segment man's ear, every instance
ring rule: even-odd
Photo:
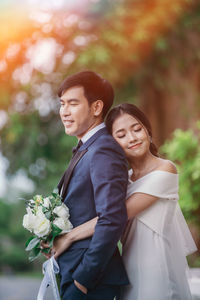
[[[94,116],[98,117],[102,114],[103,110],[103,108],[104,104],[102,100],[96,100],[96,101],[92,103],[92,105]]]

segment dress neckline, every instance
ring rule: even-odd
[[[154,170],[137,179],[133,181],[131,178],[130,178],[133,172],[131,168],[129,171],[129,180],[133,183],[134,183],[144,178],[153,173],[157,173],[155,172],[159,173],[157,172],[166,173],[172,175],[178,176],[178,172],[176,175],[176,173],[172,173],[167,171],[159,170]]]

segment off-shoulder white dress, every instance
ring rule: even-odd
[[[196,251],[196,246],[180,209],[178,202],[178,175],[164,171],[152,171],[152,172],[133,182],[129,179],[127,198],[131,195],[138,192],[151,195],[158,197],[158,200],[151,206],[136,216],[130,225],[123,246],[123,259],[129,277],[130,285],[123,288],[121,300],[192,300],[186,275],[187,263],[186,256]],[[129,171],[129,178],[133,174]]]

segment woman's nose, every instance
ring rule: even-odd
[[[137,135],[133,132],[129,132],[128,138],[129,136],[129,142],[132,142],[137,140]]]

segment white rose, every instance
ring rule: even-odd
[[[53,221],[53,225],[54,224],[62,230],[61,234],[62,233],[65,233],[70,231],[73,227],[70,221],[69,220],[65,220],[61,218],[57,218]]]
[[[58,215],[58,217],[62,218],[64,219],[69,218],[69,210],[65,204],[63,202],[61,206],[59,206],[55,207],[53,211],[54,213]]]
[[[25,228],[31,232],[33,231],[35,224],[35,216],[32,212],[29,206],[26,210],[27,210],[27,214],[25,216],[24,214],[23,221],[23,227]]]
[[[49,220],[47,219],[42,211],[42,207],[38,207],[38,209],[36,213],[35,220],[34,232],[38,237],[42,237],[48,235],[50,233],[51,229],[51,225]]]
[[[51,205],[51,203],[48,197],[46,197],[45,199],[44,197],[44,201],[43,205],[44,207],[49,208]]]

